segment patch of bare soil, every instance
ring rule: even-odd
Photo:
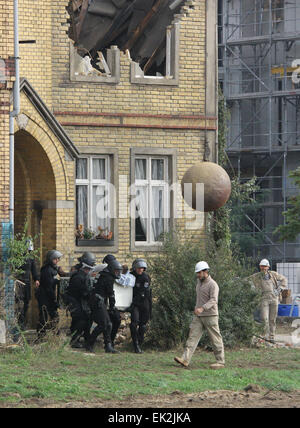
[[[224,390],[203,392],[198,394],[186,394],[176,391],[169,395],[129,397],[123,401],[107,400],[86,401],[58,402],[48,401],[36,398],[36,399],[23,400],[17,405],[9,405],[8,403],[0,406],[0,408],[11,407],[48,408],[244,408],[300,408],[300,391],[287,393],[270,391],[262,391],[257,385],[250,385],[247,391],[240,392],[228,391]]]

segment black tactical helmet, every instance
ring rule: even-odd
[[[115,259],[113,260],[111,260],[108,264],[108,269],[111,274],[116,278],[120,278],[123,268],[119,261]]]
[[[96,262],[96,259],[94,254],[90,252],[84,252],[81,257],[78,258],[78,261],[81,263],[92,267],[95,266]]]
[[[46,262],[49,263],[53,263],[51,262],[55,259],[59,259],[64,255],[57,250],[51,250],[47,252],[46,257]]]
[[[145,260],[141,258],[139,258],[135,260],[134,261],[132,264],[132,270],[134,271],[139,268],[144,268],[146,271],[147,267],[147,264]]]
[[[103,263],[109,264],[111,261],[116,260],[116,257],[115,256],[111,254],[107,254],[104,258],[102,262]]]

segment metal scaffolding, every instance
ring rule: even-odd
[[[300,0],[219,0],[219,79],[230,113],[227,152],[233,166],[243,181],[254,175],[258,177],[258,182],[265,193],[259,220],[248,217],[248,221],[252,228],[252,235],[259,233],[264,236],[264,242],[253,249],[253,257],[266,256],[274,262],[299,261],[300,238],[293,242],[280,242],[278,237],[273,233],[277,226],[285,222],[282,212],[287,209],[288,198],[296,193],[296,189],[288,174],[300,165],[300,4]]]

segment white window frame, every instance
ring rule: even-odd
[[[70,42],[70,80],[73,82],[105,83],[118,84],[120,81],[120,53],[119,49],[115,46],[111,46],[107,51],[107,59],[106,61],[102,53],[100,53],[99,58],[99,62],[103,67],[106,73],[102,74],[95,69],[93,69],[93,72],[86,74],[80,74],[76,68],[76,63],[79,61],[84,61],[77,52],[72,42]]]
[[[92,206],[93,208],[93,186],[105,186],[107,209],[108,217],[109,219],[109,213],[111,213],[110,192],[110,179],[111,175],[110,164],[110,160],[108,155],[101,156],[81,156],[80,159],[87,159],[87,179],[76,179],[76,190],[78,186],[88,186],[88,192],[87,203],[88,211],[87,215],[88,223],[87,227],[97,233],[97,227],[93,223]],[[93,173],[93,159],[105,159],[105,165],[106,179],[94,179],[92,175]],[[113,224],[111,217],[110,219],[111,223],[110,228]],[[77,209],[77,199],[76,201],[76,211]],[[76,229],[77,227],[80,225],[76,225]],[[77,212],[76,217],[77,219]]]
[[[131,84],[144,84],[155,85],[179,85],[179,37],[180,25],[178,21],[171,26],[166,29],[166,70],[165,75],[159,76],[155,76],[145,75],[142,69],[140,68],[138,63],[134,62],[131,63]]]
[[[155,187],[164,187],[164,205],[163,209],[164,211],[163,215],[164,223],[164,233],[167,233],[169,231],[170,209],[170,200],[169,185],[170,181],[169,174],[169,161],[168,156],[161,156],[157,155],[153,156],[149,155],[136,155],[134,161],[134,162],[139,159],[143,159],[146,160],[146,172],[147,174],[146,179],[143,180],[135,178],[134,183],[135,187],[147,187],[147,241],[135,241],[135,246],[137,247],[158,245],[162,245],[162,241],[154,241],[152,238],[152,229],[151,225],[152,215],[151,217],[153,203],[152,196],[152,189]],[[164,160],[164,180],[152,180],[152,160]],[[134,231],[134,238],[136,235],[136,228]],[[135,169],[135,175],[136,173],[136,167]]]

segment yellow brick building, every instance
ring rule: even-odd
[[[38,243],[43,258],[47,250],[57,247],[64,255],[62,266],[67,269],[84,250],[93,251],[100,261],[106,253],[114,253],[120,261],[130,263],[132,257],[141,256],[148,257],[159,249],[158,234],[176,228],[186,237],[196,237],[203,233],[203,227],[193,227],[189,209],[179,218],[175,218],[175,207],[179,213],[184,205],[182,197],[168,191],[168,187],[179,183],[186,170],[199,160],[216,160],[217,142],[217,43],[216,38],[217,4],[215,0],[188,0],[169,29],[171,35],[170,76],[143,76],[137,65],[130,60],[128,53],[121,53],[113,46],[107,55],[110,73],[100,75],[91,70],[76,53],[66,33],[68,16],[65,9],[69,0],[19,0],[20,60],[21,90],[21,112],[15,120],[15,232],[21,231],[27,216],[31,235],[40,234]],[[1,198],[1,221],[8,220],[8,118],[10,81],[5,89],[0,86],[0,148],[2,161],[0,166]],[[8,10],[9,20],[1,15],[1,27],[7,30],[7,43],[0,46],[0,58],[7,58],[13,55],[12,1],[0,0],[0,10]],[[75,239],[75,231],[81,223],[99,233],[99,226],[112,234],[112,240],[90,239],[89,242]],[[129,194],[128,187],[136,183],[140,200]],[[141,213],[148,209],[149,219],[144,222],[133,218]],[[170,219],[161,218],[170,211]]]

